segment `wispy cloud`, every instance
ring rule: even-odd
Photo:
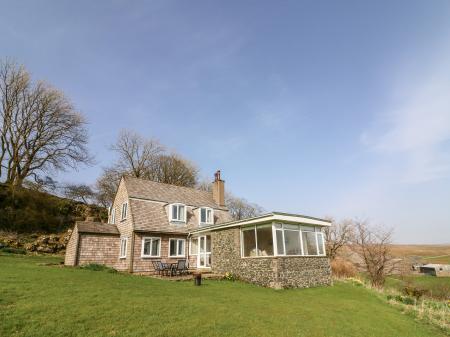
[[[392,90],[396,94],[392,99],[395,103],[379,115],[374,128],[363,133],[361,137],[362,142],[380,156],[380,160],[389,161],[392,165],[398,179],[404,182],[413,183],[428,181],[444,177],[450,175],[450,53],[442,53],[439,62],[434,62],[432,66],[421,68],[412,81],[412,75],[402,78]],[[411,68],[411,73],[415,72]]]

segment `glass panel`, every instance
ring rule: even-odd
[[[308,226],[301,226],[301,230],[304,231],[312,231],[312,232],[314,231],[314,227]]]
[[[279,223],[275,224],[274,223],[275,228],[281,229],[282,228],[282,224],[277,224]]]
[[[150,239],[146,239],[144,242],[144,246],[143,253],[145,255],[150,255],[151,241]]]
[[[269,227],[257,227],[257,232],[258,252],[258,256],[273,256],[273,243],[272,232],[272,228],[271,226]]]
[[[205,254],[201,254],[200,257],[199,264],[201,267],[205,266]]]
[[[299,226],[298,225],[284,224],[284,229],[295,230],[299,230]]]
[[[175,205],[173,205],[172,208],[172,219],[176,220],[177,218],[178,220],[178,207]]]
[[[190,253],[191,255],[195,255],[198,254],[198,238],[192,238],[191,241],[190,249]]]
[[[255,233],[254,229],[250,230],[247,230],[243,231],[243,245],[244,243],[243,255],[246,257],[252,256],[256,256],[256,246]]]
[[[313,232],[302,232],[302,237],[304,250],[304,254],[307,255],[317,255],[317,248],[316,244],[315,233]]]
[[[177,240],[170,240],[169,255],[171,256],[175,256],[176,254],[176,246]]]
[[[200,253],[206,252],[205,251],[205,237],[203,236],[201,237],[200,238]]]
[[[205,208],[201,208],[200,211],[200,219],[201,223],[203,223],[207,222],[206,219],[207,221],[206,216],[206,210]]]
[[[298,231],[285,230],[284,232],[285,242],[286,255],[301,255],[300,237]]]
[[[211,254],[206,254],[206,266],[209,267],[210,267],[211,263]]]
[[[207,211],[207,223],[211,223],[213,222],[212,219],[212,211],[213,210],[209,209]]]
[[[154,256],[158,256],[159,254],[159,250],[160,240],[158,239],[153,239],[152,244],[151,251],[151,255]]]
[[[207,235],[206,238],[206,252],[210,253],[211,251],[211,236]]]
[[[283,232],[280,230],[276,230],[277,249],[277,254],[280,255],[284,255],[283,235]]]
[[[317,233],[318,250],[319,254],[320,255],[324,255],[323,242],[323,234],[321,233]]]
[[[185,215],[185,207],[183,206],[179,206],[179,212],[178,216],[179,215],[178,219],[181,221],[182,221],[186,220],[184,219]]]
[[[184,254],[184,240],[178,240],[178,254],[179,256],[183,256]]]

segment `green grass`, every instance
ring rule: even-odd
[[[347,336],[446,336],[441,330],[413,319],[388,304],[369,290],[346,283],[338,283],[334,286],[310,289],[277,291],[237,282],[219,281],[206,281],[202,287],[195,287],[192,282],[173,282],[116,273],[43,265],[47,263],[59,262],[61,258],[12,255],[0,255],[0,336],[154,336]]]
[[[427,290],[428,291],[427,295],[434,297],[438,299],[448,299],[450,295],[450,277],[438,277],[427,275],[409,275],[405,276],[391,277],[387,279],[386,286],[394,288],[400,291],[407,285]]]

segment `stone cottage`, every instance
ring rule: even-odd
[[[189,269],[220,274],[231,273],[243,280],[264,286],[277,288],[298,287],[306,287],[331,284],[331,274],[329,261],[326,255],[323,228],[331,224],[327,220],[300,215],[274,212],[248,219],[233,221],[225,205],[224,183],[218,171],[212,184],[212,192],[202,191],[196,189],[160,183],[129,177],[122,177],[113,204],[110,209],[108,224],[91,222],[77,222],[71,235],[66,251],[65,264],[71,266],[93,263],[105,264],[118,270],[142,274],[151,274],[155,272],[152,261],[175,262],[185,259],[189,264]]]

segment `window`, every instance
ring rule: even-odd
[[[121,238],[120,243],[120,249],[119,258],[126,258],[127,252],[127,243],[128,239],[126,238]]]
[[[272,230],[272,226],[268,225],[270,226],[260,226],[256,228],[257,242],[257,252],[258,256],[273,256],[274,252],[273,245]]]
[[[127,217],[127,208],[128,204],[126,202],[122,204],[121,220],[125,220]]]
[[[111,224],[115,224],[115,208],[112,207],[110,213],[110,222]]]
[[[185,239],[170,239],[169,244],[169,256],[172,257],[184,257],[185,255]]]
[[[302,255],[300,239],[300,232],[297,230],[285,230],[284,233],[285,251],[285,255]]]
[[[170,206],[170,221],[178,222],[182,222],[185,223],[186,221],[186,206],[183,204],[173,204],[171,205]]]
[[[316,233],[307,231],[306,232],[302,232],[302,236],[304,251],[304,255],[318,255],[318,252],[316,238]]]
[[[158,257],[160,256],[160,252],[161,240],[159,237],[144,237],[142,240],[142,244],[141,257]]]
[[[203,208],[200,208],[200,225],[211,224],[213,224],[214,220],[213,222],[214,217],[213,214],[213,209],[205,207],[201,207]]]
[[[252,257],[257,256],[256,253],[256,242],[255,229],[256,228],[252,227],[248,229],[243,229],[242,233],[243,253],[242,251],[244,257]]]
[[[286,224],[275,224],[271,225],[264,225],[242,228],[241,233],[241,257],[285,256],[325,256],[325,245],[323,233],[314,227],[302,227],[298,225]]]
[[[317,236],[318,252],[319,255],[325,255],[324,238],[324,234],[321,232],[317,232],[316,235]]]
[[[197,237],[195,238],[191,238],[190,241],[190,255],[197,255],[198,253],[198,239]]]

